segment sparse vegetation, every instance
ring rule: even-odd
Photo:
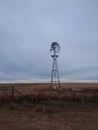
[[[37,130],[44,129],[51,130],[49,129],[58,130],[60,129],[63,130],[67,129],[70,130],[80,129],[78,130],[87,129],[98,129],[98,124],[97,126],[98,118],[98,91],[97,86],[98,84],[62,84],[62,89],[55,91],[49,89],[49,84],[14,84],[15,88],[19,93],[14,93],[14,97],[12,99],[12,95],[11,91],[0,91],[0,129],[4,127],[5,127],[2,123],[2,122],[6,123],[7,129],[4,130],[6,130],[10,129],[10,130],[14,129],[15,130],[23,129],[25,130],[29,129],[30,130],[34,129]],[[72,85],[73,87],[80,88],[75,91],[71,89]],[[11,125],[10,127],[9,123],[13,124],[14,122],[15,126]]]

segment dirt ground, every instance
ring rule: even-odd
[[[23,84],[17,90],[21,91],[24,95],[33,93],[33,99],[34,97],[34,93],[39,98],[35,101],[36,100],[28,100],[26,101],[24,100],[20,102],[8,101],[10,102],[0,102],[0,130],[98,130],[98,102],[91,101],[87,100],[86,102],[84,101],[78,100],[64,100],[67,98],[69,99],[71,96],[71,99],[74,97],[76,98],[75,94],[79,96],[77,97],[80,98],[84,96],[84,92],[83,93],[77,92],[73,94],[72,92],[66,92],[58,91],[60,92],[51,91],[47,90],[48,87],[44,91],[45,86],[49,85],[43,84],[31,84],[27,85]],[[89,88],[95,87],[95,89],[98,85],[98,84],[69,84],[65,85],[65,87],[69,85],[70,86],[78,87],[80,88],[84,87]],[[85,95],[87,95],[88,96],[84,98],[93,97],[94,99],[94,93],[92,96],[92,93],[86,92]],[[8,96],[7,92],[3,91],[0,93],[6,96],[7,95]],[[18,87],[19,85],[14,84],[14,86]],[[7,85],[3,85],[6,86],[10,86],[8,83]],[[40,97],[38,93],[38,91],[40,93]],[[49,97],[53,96],[52,97],[52,98]],[[64,83],[63,86],[64,88]]]

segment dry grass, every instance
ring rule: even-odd
[[[0,84],[0,86],[7,87],[15,86],[14,101],[16,101],[21,102],[25,100],[25,101],[32,102],[38,102],[46,100],[46,101],[51,100],[69,101],[75,101],[84,103],[85,102],[97,102],[98,100],[98,84],[96,83],[66,83],[61,84],[61,89],[57,90],[59,91],[54,91],[49,88],[50,84],[41,83],[35,84]],[[6,91],[0,91],[0,100],[6,101],[7,98],[7,101],[11,100],[12,92],[13,91],[10,90]],[[73,90],[76,89],[75,91]]]
[[[13,85],[14,85],[16,90],[21,93],[15,93],[14,96],[14,100],[12,100],[11,95],[11,90],[7,91],[0,91],[0,130],[23,130],[21,129],[28,130],[66,130],[96,130],[98,129],[98,92],[97,90],[98,84],[85,84],[87,83],[81,84],[76,83],[74,84],[70,83],[68,84],[62,84],[62,89],[55,91],[49,89],[50,84],[0,84],[0,86],[5,86],[9,87]],[[80,88],[75,90],[77,91],[72,91],[71,87],[76,88]]]

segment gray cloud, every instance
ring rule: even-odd
[[[97,52],[98,44],[98,14],[97,16],[98,1],[94,0],[79,0],[81,1],[75,0],[64,0],[60,1],[54,0],[41,0],[43,1],[38,0],[34,1],[30,0],[23,0],[19,1],[15,0],[0,0],[0,79],[26,79],[39,78],[43,77],[45,78],[49,78],[51,71],[52,59],[49,53],[51,42],[56,41],[60,42],[61,48],[61,52],[58,54],[60,55],[58,61],[60,72],[61,77],[65,77],[67,79],[87,79],[94,80],[98,79],[98,50]]]

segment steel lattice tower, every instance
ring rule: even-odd
[[[50,56],[53,58],[52,70],[51,75],[51,88],[56,89],[60,88],[60,83],[59,74],[57,61],[58,55],[55,53],[59,52],[60,48],[59,44],[57,42],[53,42],[51,45],[51,47],[50,51],[53,51],[53,55]]]

